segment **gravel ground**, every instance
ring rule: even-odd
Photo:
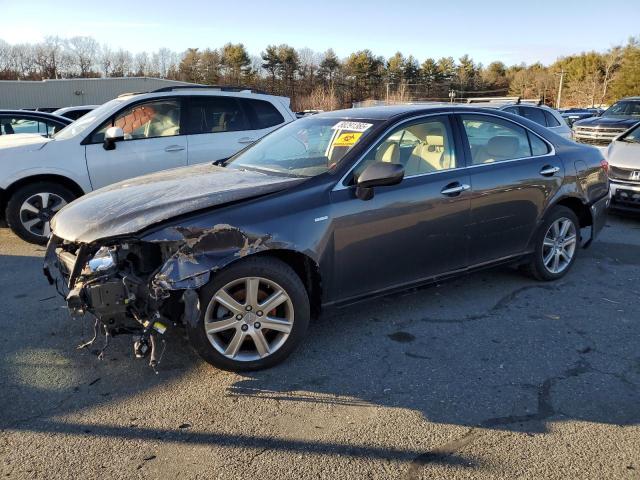
[[[572,272],[559,282],[541,284],[528,279],[509,268],[494,269],[443,284],[379,300],[322,318],[312,325],[307,341],[286,363],[271,370],[244,375],[218,371],[199,360],[179,333],[171,333],[157,376],[144,361],[134,361],[129,337],[115,337],[101,362],[92,351],[75,348],[92,333],[92,324],[69,318],[63,304],[41,274],[43,249],[22,243],[5,228],[0,228],[0,288],[3,307],[0,317],[0,473],[7,478],[293,478],[297,479],[338,478],[468,478],[639,479],[640,471],[640,218],[613,216],[597,242],[581,254]]]

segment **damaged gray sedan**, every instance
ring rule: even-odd
[[[541,281],[563,277],[573,264],[580,247],[588,245],[602,228],[608,199],[607,166],[598,150],[572,143],[523,118],[475,107],[407,106],[349,110],[319,114],[286,125],[223,163],[170,170],[118,183],[89,194],[67,205],[55,215],[44,265],[45,274],[65,298],[72,315],[92,314],[108,334],[133,333],[136,356],[150,355],[152,364],[157,363],[156,340],[169,328],[185,327],[192,345],[205,360],[220,368],[238,371],[265,368],[281,362],[300,344],[310,320],[322,311],[504,262],[515,262]],[[584,239],[579,234],[587,227],[591,233]]]

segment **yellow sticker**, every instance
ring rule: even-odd
[[[354,145],[358,141],[362,134],[362,132],[350,132],[346,133],[341,133],[336,139],[333,143],[334,147],[349,147]]]

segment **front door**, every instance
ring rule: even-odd
[[[85,147],[86,162],[92,186],[95,189],[129,178],[166,169],[187,165],[187,147],[186,136],[181,134],[180,125],[181,105],[178,99],[163,99],[134,105],[121,111],[97,130]],[[105,150],[103,146],[104,132],[111,126],[122,127],[124,134],[124,140],[117,142],[114,150]]]
[[[451,126],[446,116],[433,116],[403,124],[395,129],[365,155],[354,171],[354,178],[371,162],[390,162],[404,164],[406,177],[396,186],[375,188],[374,197],[367,201],[355,198],[354,187],[338,185],[332,193],[332,218],[334,225],[335,268],[334,297],[340,300],[352,299],[366,293],[404,285],[440,274],[465,267],[467,263],[467,227],[469,220],[470,179],[461,162],[461,155],[456,155]]]

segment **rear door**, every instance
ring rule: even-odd
[[[355,196],[355,189],[347,178],[347,185],[338,184],[332,193],[332,219],[334,223],[335,270],[334,296],[339,299],[353,298],[366,293],[406,284],[465,267],[467,262],[470,182],[448,115],[426,117],[403,124],[390,131],[369,151],[355,168],[353,179],[371,162],[388,162],[404,164],[406,176],[399,185],[375,188],[373,199],[364,201]]]
[[[470,242],[469,253],[471,266],[484,263],[524,252],[546,206],[562,184],[564,171],[560,158],[553,153],[553,147],[536,134],[520,125],[500,117],[486,114],[458,114],[457,118],[462,132],[468,159],[472,194],[470,202]]]
[[[164,98],[136,104],[123,109],[97,129],[85,143],[85,152],[88,171],[94,189],[129,178],[166,169],[187,165],[187,146],[186,137],[182,133],[181,125],[182,103],[180,98]],[[105,130],[113,125],[123,128],[125,139],[116,143],[116,148],[112,150],[105,150],[103,144]]]

